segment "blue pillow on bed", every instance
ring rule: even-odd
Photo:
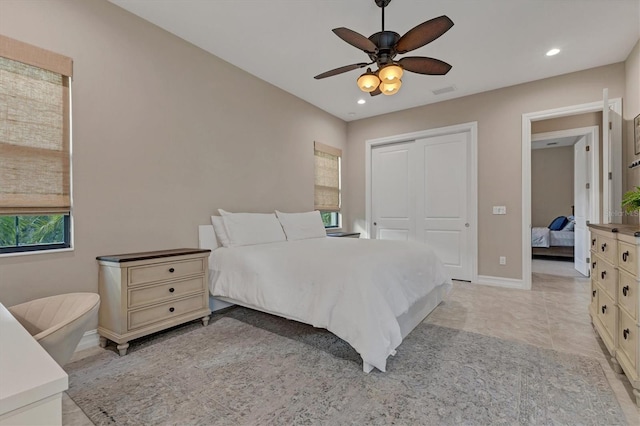
[[[548,228],[553,231],[558,231],[563,229],[567,223],[568,221],[567,217],[563,216],[558,216],[560,217],[555,218],[549,226]]]

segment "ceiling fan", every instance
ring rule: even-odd
[[[344,66],[316,75],[314,79],[321,79],[375,64],[379,67],[374,73],[370,68],[358,78],[358,87],[373,96],[381,94],[390,95],[397,93],[402,84],[401,78],[404,70],[420,74],[431,75],[443,75],[448,73],[452,66],[444,61],[427,57],[404,57],[398,60],[393,59],[399,54],[403,54],[419,48],[437,39],[449,30],[454,24],[452,20],[445,15],[429,20],[418,25],[402,36],[392,31],[384,31],[384,14],[385,8],[392,0],[374,0],[377,6],[382,9],[382,31],[374,34],[368,38],[350,29],[343,27],[333,29],[334,33],[344,41],[366,53],[371,61]]]

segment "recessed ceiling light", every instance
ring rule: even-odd
[[[550,50],[546,53],[546,56],[552,56],[557,55],[560,51],[560,49],[556,48],[554,48]]]
[[[348,115],[350,116],[354,116],[357,114],[354,112],[349,112]]]
[[[367,102],[363,99],[360,99],[356,102],[361,105],[366,103]]]

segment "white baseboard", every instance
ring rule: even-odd
[[[478,284],[495,286],[508,288],[525,289],[529,289],[526,285],[522,279],[515,279],[499,277],[491,276],[487,276],[479,275],[477,281]]]
[[[77,352],[94,347],[99,345],[99,336],[97,332],[97,329],[93,329],[85,332],[77,347],[76,348],[75,352]]]

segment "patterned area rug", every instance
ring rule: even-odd
[[[242,308],[234,308],[205,327],[194,323],[133,342],[128,356],[120,357],[113,351],[106,350],[67,366],[70,377],[69,395],[96,425],[184,424],[215,425],[314,424],[402,425],[591,424],[616,425],[627,422],[598,362],[592,359],[423,323],[408,336],[388,363],[388,372],[362,373],[360,358],[350,346],[327,331]]]

